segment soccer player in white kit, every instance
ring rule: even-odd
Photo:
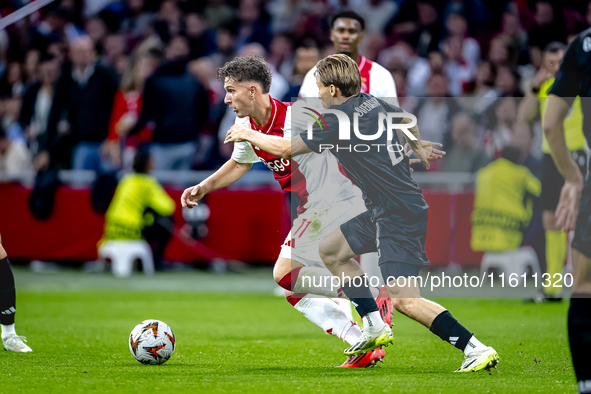
[[[359,14],[351,10],[344,10],[334,14],[331,18],[331,27],[330,38],[333,43],[336,53],[345,54],[351,57],[358,65],[361,76],[361,93],[367,93],[384,100],[393,105],[398,107],[397,93],[394,80],[391,73],[381,65],[366,58],[359,54],[358,46],[363,40],[365,21]],[[316,82],[316,65],[306,75],[300,89],[299,96],[308,99],[318,99],[319,91]],[[382,278],[378,265],[378,258],[377,253],[368,253],[360,256],[361,268],[371,277]],[[345,305],[344,311],[351,308]],[[317,107],[322,108],[319,102]]]
[[[274,277],[277,283],[286,289],[286,298],[293,307],[326,332],[351,344],[357,342],[362,332],[339,305],[340,289],[332,286],[332,275],[323,264],[318,252],[320,241],[332,231],[348,220],[366,210],[359,192],[341,172],[337,161],[328,152],[324,155],[313,154],[300,156],[295,160],[287,160],[270,154],[258,148],[255,142],[235,142],[232,158],[212,175],[198,185],[185,189],[181,199],[183,207],[193,208],[205,194],[230,185],[239,179],[257,162],[262,161],[273,173],[283,190],[292,192],[298,201],[298,216],[294,221],[292,229],[284,244],[274,269]],[[308,124],[292,125],[291,105],[275,100],[268,94],[271,81],[271,71],[263,58],[255,55],[236,58],[217,71],[219,79],[224,82],[226,93],[225,102],[236,112],[237,120],[231,131],[248,131],[256,136],[264,134],[284,138],[291,138],[292,134],[305,129]],[[379,348],[369,352],[349,357],[342,367],[364,367],[373,365],[384,357],[384,350]],[[372,292],[380,308],[384,321],[391,325],[392,315],[392,305],[385,288],[373,288]]]

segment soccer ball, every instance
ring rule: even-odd
[[[163,322],[158,320],[145,320],[137,325],[132,331],[129,338],[129,348],[134,358],[139,362],[143,364],[150,364],[155,365],[164,363],[173,355],[176,345],[176,340],[174,334],[169,326]]]

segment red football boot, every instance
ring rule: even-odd
[[[369,352],[353,356],[349,356],[345,362],[337,368],[363,368],[372,367],[376,365],[379,360],[383,363],[383,359],[385,356],[385,352],[383,348],[379,347]]]
[[[390,326],[392,326],[393,312],[393,306],[386,287],[383,286],[379,288],[379,293],[377,299],[376,297],[376,302],[378,306],[380,314],[384,322]]]

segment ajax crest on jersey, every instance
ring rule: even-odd
[[[176,345],[176,340],[173,332],[169,326],[162,321],[150,319],[152,320],[146,320],[138,324],[132,331],[129,338],[129,347],[132,354],[137,361],[143,364],[150,364],[155,365],[164,363],[173,355]]]

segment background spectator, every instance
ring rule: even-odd
[[[505,252],[519,248],[522,244],[523,236],[522,230],[526,228],[531,220],[533,208],[533,197],[539,197],[541,193],[541,183],[528,169],[518,164],[521,156],[521,151],[518,147],[508,146],[502,150],[501,157],[479,171],[477,176],[474,209],[472,216],[472,231],[471,244],[472,250],[479,251]]]
[[[320,59],[320,53],[314,42],[309,41],[296,49],[292,75],[289,79],[289,91],[283,96],[283,101],[287,102],[291,102],[293,99],[298,97],[301,85],[305,76],[316,64]]]
[[[422,138],[429,141],[445,143],[450,121],[459,109],[458,103],[449,94],[449,81],[447,77],[440,73],[435,73],[428,78],[427,85],[427,93],[429,97],[419,100],[417,107],[413,109],[412,113],[417,117],[419,127]]]
[[[135,54],[136,61],[123,77],[121,81],[121,87],[115,94],[113,107],[109,124],[108,141],[105,149],[112,163],[118,167],[123,163],[125,169],[130,169],[138,145],[151,139],[151,131],[144,129],[126,140],[126,149],[122,152],[121,148],[120,135],[124,136],[126,131],[135,125],[138,120],[142,108],[144,87],[145,81],[154,71],[164,57],[163,51],[157,47],[143,48],[139,46]]]
[[[171,216],[175,209],[175,203],[153,176],[148,175],[153,168],[149,154],[140,151],[134,158],[133,167],[133,173],[125,175],[119,183],[105,216],[104,234],[98,245],[109,240],[131,240],[144,239],[152,246],[155,265],[157,269],[163,269],[163,257],[165,248],[172,234],[174,222]]]
[[[118,86],[118,79],[113,71],[95,63],[92,41],[87,37],[77,38],[70,46],[72,61],[64,67],[56,89],[49,118],[47,130],[50,150],[59,147],[66,152],[73,147],[72,160],[72,169],[105,170],[107,165],[101,158],[101,146],[106,140],[111,111],[115,94]],[[68,166],[63,161],[64,155],[54,155],[52,159],[62,161],[61,165]],[[68,130],[63,125],[62,120],[67,120]]]
[[[0,126],[0,175],[6,175],[17,174],[31,169],[32,165],[31,157],[25,143],[21,140],[10,140],[2,128]]]
[[[366,32],[382,32],[392,17],[398,12],[399,6],[397,2],[385,0],[369,0],[361,4],[356,10],[366,21],[372,21],[366,27]]]
[[[552,41],[558,41],[566,43],[567,33],[565,25],[564,16],[561,8],[557,3],[553,3],[547,0],[538,0],[533,3],[534,11],[534,22],[529,32],[530,58],[532,63],[536,69],[541,65],[542,59],[542,52],[546,45]]]
[[[457,113],[452,120],[451,132],[452,146],[443,159],[441,163],[440,170],[450,172],[467,172],[474,173],[487,164],[490,160],[483,150],[476,147],[475,130],[475,124],[471,117],[465,113]]]
[[[401,104],[407,111],[419,110],[421,131],[428,137],[446,142],[447,148],[452,149],[455,140],[450,132],[451,118],[459,110],[471,117],[475,125],[474,146],[498,157],[503,147],[514,141],[513,105],[496,97],[520,97],[538,84],[546,68],[542,63],[541,51],[550,40],[564,42],[591,25],[591,3],[557,2],[546,0],[457,1],[439,0],[398,1],[390,0],[207,0],[198,2],[182,0],[133,0],[84,2],[67,0],[58,0],[0,33],[0,113],[6,134],[12,140],[22,138],[39,166],[45,167],[49,151],[53,152],[53,164],[59,168],[99,168],[121,162],[120,147],[137,147],[139,134],[143,144],[156,143],[152,152],[171,142],[164,137],[173,125],[183,124],[184,131],[175,130],[171,135],[199,147],[187,150],[181,156],[188,157],[190,151],[196,156],[178,168],[214,168],[219,164],[218,147],[223,158],[231,147],[218,145],[216,134],[225,134],[234,117],[223,104],[223,91],[214,70],[238,55],[257,54],[265,57],[275,71],[271,96],[288,101],[301,83],[301,77],[318,59],[334,52],[330,39],[330,16],[342,7],[353,7],[369,21],[360,53],[390,69],[396,81]],[[205,96],[212,111],[201,120],[193,114],[151,115],[120,142],[115,124],[130,126],[134,111],[125,107],[138,109],[143,98],[151,89],[171,95],[183,78],[189,81],[182,92],[184,109],[194,105],[188,97]],[[149,62],[139,55],[140,48],[160,47],[165,54],[161,67],[144,89],[142,81]],[[110,83],[101,85],[100,91],[111,91],[105,97],[86,94],[98,75],[109,76]],[[539,124],[534,123],[528,156],[539,157]],[[115,96],[118,74],[123,79],[117,105],[110,105],[107,96]],[[89,37],[84,51],[76,50],[81,37]],[[52,88],[52,76],[59,69],[59,88]],[[72,100],[72,92],[97,101]],[[140,130],[155,128],[153,139]],[[73,150],[87,159],[71,160]],[[448,97],[444,100],[424,101],[423,97]],[[92,110],[89,116],[79,114],[79,110]],[[103,145],[109,129],[111,143]],[[56,100],[46,100],[53,89]],[[507,112],[497,116],[498,108],[506,108]],[[163,162],[155,158],[156,168]],[[132,164],[128,155],[126,169]],[[51,116],[44,115],[49,106]]]
[[[176,61],[162,65],[146,81],[144,91],[142,111],[138,121],[129,132],[130,137],[140,132],[150,121],[154,122],[153,139],[154,143],[151,149],[155,170],[191,169],[193,160],[199,144],[198,138],[202,129],[207,122],[209,107],[209,100],[207,92],[197,78],[187,70],[187,59],[181,59]]]
[[[23,102],[20,114],[20,123],[24,130],[27,138],[28,145],[35,160],[35,169],[43,168],[49,166],[49,156],[47,150],[47,125],[55,91],[55,84],[59,75],[59,65],[56,58],[49,54],[45,54],[41,59],[39,66],[39,72],[41,80],[31,85],[26,91],[23,98]]]

